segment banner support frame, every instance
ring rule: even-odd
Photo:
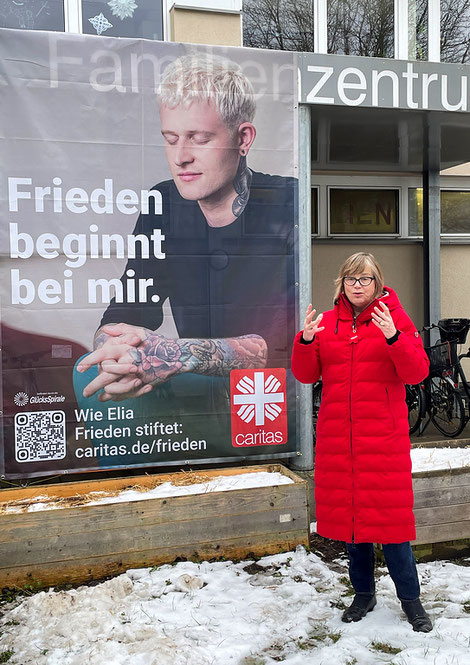
[[[299,122],[298,132],[299,136],[299,167],[298,171],[299,183],[298,227],[299,249],[299,281],[298,285],[299,327],[301,327],[305,311],[312,298],[312,244],[311,221],[311,107],[307,104],[299,104],[298,114]],[[313,469],[314,463],[312,410],[312,385],[299,384],[297,394],[297,411],[298,417],[297,421],[300,434],[300,450],[290,466],[295,470],[306,471]]]

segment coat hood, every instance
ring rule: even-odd
[[[356,318],[358,320],[366,320],[371,319],[371,314],[375,305],[376,306],[380,302],[384,302],[391,312],[397,309],[403,309],[399,299],[395,291],[390,287],[384,285],[384,290],[382,295],[374,299]],[[353,309],[351,304],[343,292],[339,297],[335,304],[336,315],[338,320],[351,320],[353,317]]]

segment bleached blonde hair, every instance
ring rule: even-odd
[[[336,289],[334,297],[334,304],[338,299],[340,294],[344,292],[343,283],[344,276],[355,276],[370,271],[371,275],[375,278],[375,289],[373,297],[376,298],[382,294],[384,289],[384,280],[382,270],[377,260],[372,254],[364,252],[357,252],[346,259],[339,270],[338,276],[335,281],[335,285]]]
[[[243,73],[240,66],[234,62],[215,55],[204,53],[195,53],[176,58],[164,71],[158,89],[158,95],[159,103],[169,108],[174,108],[181,105],[187,108],[194,101],[213,101],[224,123],[230,128],[235,129],[244,122],[252,122],[256,108],[253,85]]]

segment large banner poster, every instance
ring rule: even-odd
[[[1,251],[3,267],[1,285],[3,424],[2,476],[13,478],[100,468],[135,467],[293,455],[296,449],[295,387],[289,368],[296,304],[296,73],[294,54],[54,33],[0,30],[0,93],[2,101]]]

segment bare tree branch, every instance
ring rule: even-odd
[[[394,43],[394,0],[328,0],[328,52],[375,57],[393,57]],[[243,7],[244,42],[246,46],[295,51],[313,51],[313,0],[244,0]],[[441,0],[441,61],[465,63],[470,61],[470,0]],[[414,0],[416,15],[416,58],[422,59],[427,57],[427,35],[428,23],[427,0]]]

